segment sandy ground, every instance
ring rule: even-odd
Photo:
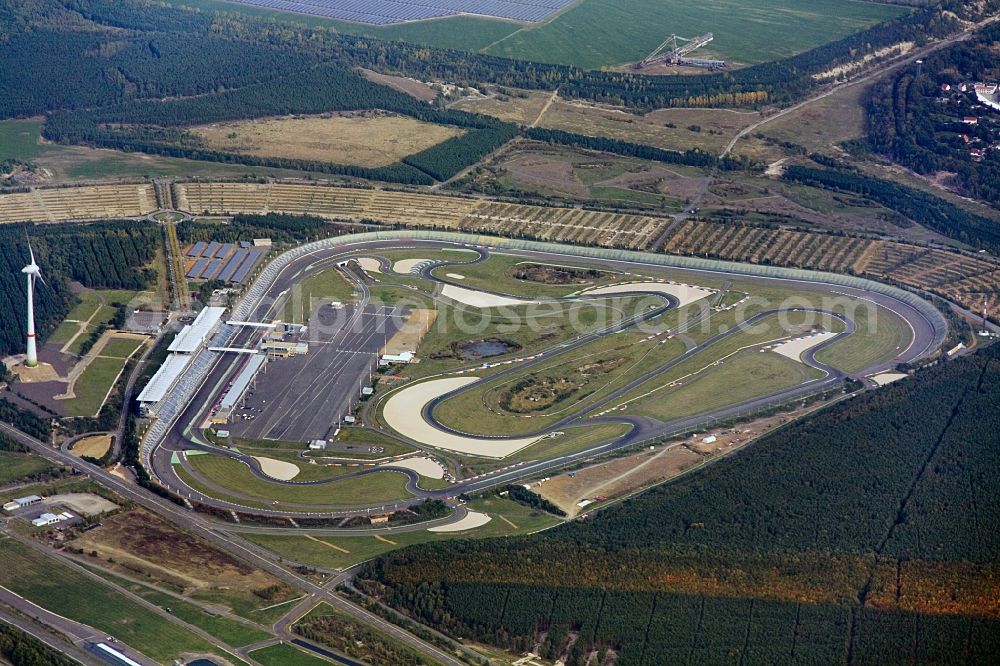
[[[822,332],[791,340],[773,347],[772,351],[795,361],[800,361],[802,354],[826,340],[838,334],[824,331]]]
[[[263,473],[274,478],[287,481],[292,479],[299,474],[300,470],[298,466],[289,462],[263,457],[253,457],[260,463]]]
[[[112,435],[94,435],[96,436],[87,437],[77,441],[70,450],[74,455],[81,456],[87,456],[99,459],[106,454],[111,445]]]
[[[438,313],[435,309],[417,309],[412,310],[403,326],[396,332],[388,342],[382,352],[384,354],[400,354],[404,352],[415,352],[421,340],[436,320]]]
[[[46,499],[52,503],[64,505],[82,515],[87,516],[96,515],[114,510],[119,507],[112,502],[104,498],[94,494],[88,493],[70,493],[50,496]]]
[[[905,373],[884,372],[869,377],[880,386],[886,385],[907,377],[908,375]]]
[[[644,282],[640,283],[631,283],[617,284],[600,287],[583,292],[585,296],[595,295],[646,292],[663,293],[677,298],[679,302],[679,307],[698,301],[715,293],[715,291],[707,288],[687,284],[660,282]]]
[[[381,264],[377,259],[370,257],[361,257],[357,259],[358,263],[365,272],[372,273],[381,273]]]
[[[513,307],[531,304],[538,301],[495,295],[452,285],[445,285],[440,295],[463,304],[479,308],[504,307]]]
[[[613,460],[577,471],[571,478],[567,473],[552,478],[534,489],[572,516],[584,509],[577,504],[586,498],[603,497],[616,497],[637,488],[669,478],[701,462],[704,457],[687,448],[678,446],[658,447],[653,451],[649,451]]]
[[[410,259],[405,259],[397,261],[392,265],[392,271],[399,274],[408,274],[419,264],[429,261],[428,259],[416,258],[412,258]]]
[[[383,411],[383,417],[387,425],[404,436],[424,445],[468,454],[494,458],[503,458],[538,441],[539,437],[508,439],[490,439],[459,435],[439,430],[422,419],[422,411],[425,405],[439,396],[481,380],[477,377],[453,377],[423,382],[406,387],[391,396],[385,404]]]
[[[467,530],[479,527],[488,523],[492,519],[489,515],[473,511],[469,511],[466,516],[456,523],[427,529],[431,532],[455,532]]]
[[[438,463],[431,458],[423,457],[413,457],[381,464],[384,467],[389,466],[411,470],[427,478],[440,479],[444,478],[444,468]]]

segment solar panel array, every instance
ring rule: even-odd
[[[467,14],[537,23],[575,0],[231,0],[242,4],[374,25],[383,25],[411,21]]]
[[[243,282],[266,253],[266,249],[256,248],[249,242],[232,243],[204,242],[200,241],[186,251],[187,260],[195,260],[186,273],[187,278],[211,280],[216,279],[228,282]]]

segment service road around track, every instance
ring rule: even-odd
[[[648,282],[634,285],[636,292],[660,284],[717,284],[726,280],[791,289],[802,289],[870,301],[902,318],[912,331],[912,338],[904,349],[901,345],[892,361],[880,360],[857,375],[874,373],[923,356],[939,348],[944,336],[940,317],[925,303],[912,304],[889,290],[848,286],[837,280],[825,281],[822,273],[810,280],[811,272],[774,270],[763,275],[730,263],[711,269],[698,266],[698,261],[688,261],[680,265],[663,265],[656,255],[627,254],[628,258],[612,258],[587,255],[587,249],[525,243],[523,247],[513,247],[507,242],[503,252],[546,263],[591,264],[598,261],[606,269],[664,279],[660,282]],[[723,407],[698,416],[676,419],[666,423],[642,417],[612,416],[590,419],[588,423],[618,422],[632,425],[631,431],[613,440],[551,459],[518,462],[491,473],[457,481],[454,485],[434,491],[418,488],[419,475],[411,470],[403,470],[410,479],[407,488],[416,499],[429,498],[446,499],[538,475],[612,451],[694,428],[712,420],[725,419],[799,398],[837,385],[846,375],[816,361],[815,354],[851,333],[846,331],[803,352],[801,361],[828,372],[825,377],[778,393]],[[435,250],[475,246],[480,257],[472,263],[488,259],[490,246],[478,245],[488,239],[457,234],[437,234],[426,239],[414,239],[411,232],[393,232],[338,239],[326,247],[315,246],[283,265],[251,311],[254,320],[267,320],[274,295],[287,294],[308,272],[327,269],[344,260],[400,249],[426,248],[430,257]],[[221,387],[231,380],[239,366],[232,358],[219,357],[206,380],[173,425],[165,440],[150,451],[152,474],[168,486],[199,502],[220,508],[244,510],[248,509],[192,490],[179,481],[170,464],[171,452],[195,449],[243,460],[255,475],[264,476],[258,462],[237,452],[205,444],[192,435],[191,427],[201,422]],[[250,510],[254,513],[270,516],[312,515],[317,516],[343,516],[393,508],[359,504],[350,511],[289,511],[283,508]],[[357,308],[368,308],[367,286],[359,279],[354,279],[363,296]],[[602,401],[608,403],[637,385],[633,382]],[[684,294],[662,295],[674,309]],[[473,390],[475,379],[467,375],[461,379],[473,381],[457,387],[456,391]],[[235,333],[234,342],[248,341],[253,334],[245,331]],[[490,298],[505,298],[498,294],[488,294],[480,304],[492,308]],[[302,396],[289,396],[289,408],[295,410]],[[345,478],[372,472],[362,469],[337,478]],[[429,278],[429,265],[420,269],[421,278]],[[576,413],[559,425],[581,418]],[[297,483],[327,483],[336,481],[322,480]],[[693,354],[710,341],[688,351]],[[451,286],[444,281],[439,293]],[[472,437],[487,442],[504,441]],[[437,262],[434,267],[442,264],[467,262]],[[546,434],[541,431],[531,442]],[[417,442],[417,448],[431,448]],[[408,386],[389,394],[403,392]],[[313,410],[305,410],[308,418]]]

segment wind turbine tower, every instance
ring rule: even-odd
[[[33,300],[34,294],[34,287],[36,278],[44,280],[41,276],[40,268],[36,262],[29,241],[28,245],[31,260],[30,264],[21,270],[27,275],[27,350],[26,367],[36,367],[38,364],[34,318]]]

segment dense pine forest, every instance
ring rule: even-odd
[[[46,284],[38,283],[35,298],[35,322],[39,337],[43,342],[66,316],[76,301],[69,288],[69,282],[77,281],[87,287],[137,290],[145,288],[155,281],[155,272],[148,267],[155,255],[160,239],[160,229],[155,225],[147,222],[112,221],[87,225],[47,226],[6,225],[0,229],[0,243],[13,250],[0,253],[0,354],[23,353],[26,315],[26,284],[21,269],[30,262],[26,238],[29,238]]]
[[[344,35],[327,30],[133,0],[17,0],[0,10],[0,37],[6,57],[0,67],[0,118],[51,113],[43,134],[54,141],[204,160],[303,170],[419,185],[449,178],[515,136],[516,126],[492,118],[445,109],[367,80],[354,70],[360,67],[465,85],[492,84],[532,89],[559,89],[560,96],[620,104],[638,111],[668,106],[755,106],[791,101],[817,86],[816,74],[890,44],[948,34],[960,26],[956,17],[974,18],[989,7],[970,8],[958,1],[945,2],[943,7],[926,8],[788,59],[724,73],[677,76],[646,76],[628,72],[590,71]],[[427,121],[463,127],[472,130],[392,165],[377,168],[235,154],[207,148],[186,126],[286,114],[380,109]],[[549,132],[543,139],[670,162],[700,164],[710,157]],[[52,72],[71,72],[73,77],[53,77]]]
[[[1000,608],[996,573],[1000,564],[1000,538],[992,527],[1000,522],[997,433],[1000,429],[1000,346],[925,370],[910,379],[854,398],[754,443],[748,450],[681,481],[657,488],[584,520],[529,538],[427,545],[389,554],[365,566],[358,585],[394,606],[446,632],[522,651],[538,644],[546,658],[566,657],[568,666],[579,666],[591,652],[616,652],[616,665],[680,663],[995,663],[1000,656]]]

